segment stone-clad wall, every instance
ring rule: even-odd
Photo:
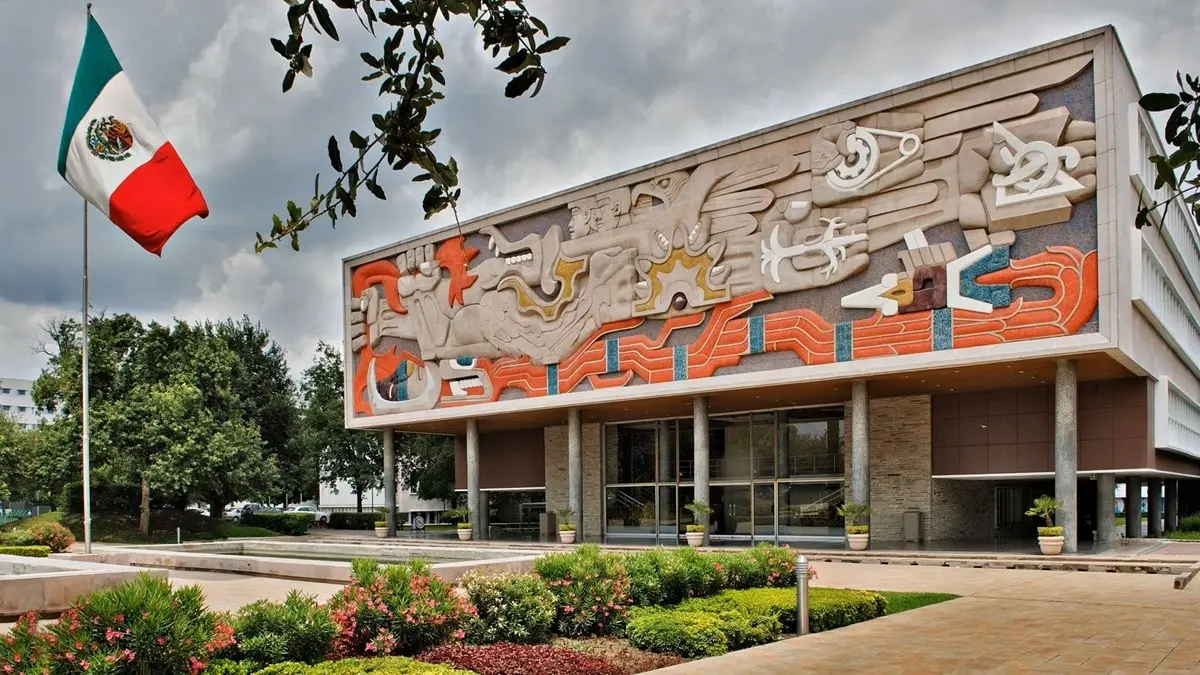
[[[603,517],[603,493],[602,472],[603,426],[599,424],[584,424],[582,430],[583,490],[583,531],[579,534],[579,538],[595,539],[601,536]],[[566,425],[545,428],[545,466],[546,510],[554,513],[567,506],[569,498],[568,477],[568,429]]]

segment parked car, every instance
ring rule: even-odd
[[[255,513],[279,513],[280,510],[270,506],[259,503],[250,502],[243,505],[240,509],[236,509],[232,511],[230,516],[233,521],[237,522],[241,520],[242,516]]]
[[[311,515],[316,523],[321,526],[326,526],[329,522],[329,514],[320,510],[313,506],[309,505],[296,505],[287,509],[286,513],[302,513]]]

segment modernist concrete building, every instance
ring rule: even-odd
[[[1103,28],[759,131],[344,260],[347,426],[444,433],[459,437],[458,475],[481,535],[486,532],[484,500],[506,491],[542,494],[548,510],[572,506],[583,539],[675,542],[690,519],[683,506],[696,499],[711,504],[710,541],[771,541],[842,537],[835,506],[846,499],[871,504],[871,540],[977,540],[1034,536],[1025,510],[1037,494],[1055,494],[1066,502],[1059,514],[1069,552],[1081,541],[1113,539],[1114,481],[1167,486],[1167,527],[1184,511],[1200,510],[1190,488],[1200,469],[1200,234],[1186,207],[1171,202],[1159,228],[1135,229],[1138,205],[1160,197],[1147,156],[1162,152],[1159,137],[1136,103],[1141,93],[1114,30]]]

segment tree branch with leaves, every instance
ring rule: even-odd
[[[426,220],[448,208],[455,211],[460,193],[457,161],[452,157],[442,163],[433,150],[442,129],[425,127],[433,105],[444,99],[445,75],[439,63],[445,59],[445,50],[437,38],[438,28],[459,17],[468,17],[480,32],[482,47],[495,58],[507,54],[495,68],[511,76],[504,90],[507,98],[521,97],[532,89],[531,98],[540,92],[547,73],[541,57],[565,46],[570,38],[551,35],[545,24],[526,9],[524,0],[287,0],[288,38],[271,38],[272,48],[289,63],[281,84],[284,92],[290,91],[299,73],[311,78],[313,42],[308,41],[308,30],[337,41],[341,40],[327,2],[347,14],[352,13],[364,30],[382,41],[378,53],[363,52],[360,57],[369,70],[362,81],[379,81],[378,97],[389,102],[383,111],[373,114],[369,131],[349,131],[350,162],[345,159],[336,136],[330,136],[327,146],[330,164],[335,174],[332,186],[322,190],[319,173],[314,180],[313,192],[306,208],[289,200],[285,215],[274,215],[270,232],[256,234],[255,252],[277,247],[280,241],[289,240],[293,250],[300,250],[300,233],[325,216],[334,228],[340,216],[356,217],[360,190],[364,189],[377,199],[386,200],[386,193],[380,185],[380,170],[401,171],[413,166],[419,170],[411,181],[432,183],[421,200]]]
[[[1154,189],[1168,188],[1167,197],[1153,204],[1141,206],[1134,222],[1138,229],[1156,220],[1162,222],[1163,218],[1156,218],[1155,213],[1175,199],[1180,199],[1200,218],[1200,150],[1200,78],[1177,72],[1176,77],[1179,88],[1178,93],[1158,92],[1144,95],[1139,101],[1139,107],[1150,113],[1170,111],[1165,130],[1167,143],[1174,149],[1168,154],[1150,156],[1148,160],[1155,166],[1156,173]]]

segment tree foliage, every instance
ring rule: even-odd
[[[378,432],[346,429],[344,419],[344,381],[343,360],[336,348],[321,341],[312,365],[304,372],[301,383],[301,438],[308,452],[321,457],[321,481],[333,486],[340,480],[348,481],[356,496],[358,512],[362,512],[362,497],[365,492],[379,487],[382,479],[382,438]]]
[[[378,82],[378,96],[384,101],[367,129],[350,131],[347,139],[352,149],[346,161],[336,136],[330,136],[327,146],[330,164],[335,174],[332,187],[322,190],[319,174],[314,181],[313,194],[305,208],[289,200],[284,216],[275,215],[268,235],[257,233],[256,252],[277,247],[278,242],[288,238],[293,249],[298,251],[300,233],[321,217],[328,216],[334,227],[339,216],[355,217],[361,190],[383,201],[387,196],[379,181],[382,166],[398,172],[413,166],[418,171],[411,180],[431,183],[421,203],[427,219],[448,208],[454,209],[460,194],[457,163],[452,157],[443,163],[432,149],[442,129],[426,128],[428,116],[436,103],[444,98],[445,77],[441,64],[446,52],[437,37],[438,28],[453,20],[468,17],[477,29],[483,47],[495,60],[504,54],[496,69],[511,76],[504,90],[505,97],[514,98],[541,91],[546,75],[542,57],[567,45],[569,38],[551,35],[545,24],[527,11],[523,0],[288,0],[289,36],[271,39],[272,48],[289,64],[281,82],[284,93],[291,89],[297,75],[313,76],[311,31],[339,42],[340,36],[329,6],[348,18],[351,14],[379,45],[377,50],[360,54],[367,71],[361,80]]]
[[[1140,99],[1139,105],[1149,113],[1171,111],[1166,124],[1166,140],[1172,150],[1167,154],[1148,157],[1156,169],[1155,189],[1168,188],[1168,197],[1156,203],[1142,206],[1137,213],[1135,224],[1139,229],[1149,223],[1163,220],[1155,215],[1158,209],[1166,207],[1173,199],[1180,198],[1200,219],[1200,77],[1177,72],[1176,77],[1179,88],[1178,93],[1160,92],[1147,94]]]
[[[452,437],[427,434],[405,433],[396,433],[396,457],[398,473],[407,489],[416,489],[418,498],[425,500],[438,500],[451,501],[455,498],[454,453],[454,445]]]

